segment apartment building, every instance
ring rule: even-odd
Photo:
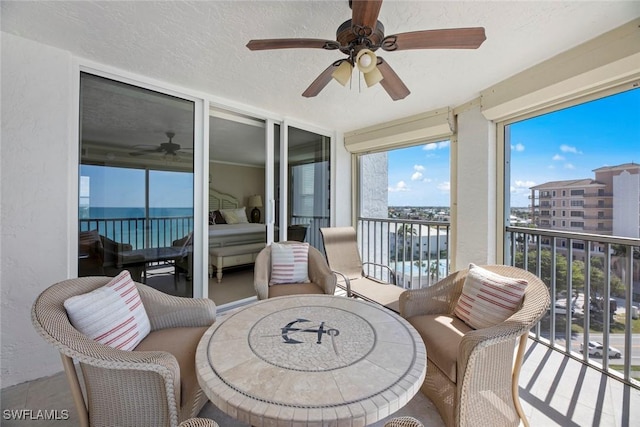
[[[594,170],[595,178],[590,178],[547,182],[530,188],[532,223],[538,227],[556,230],[628,237],[640,238],[640,165],[632,162],[614,166],[606,166]]]

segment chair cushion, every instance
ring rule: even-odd
[[[505,277],[472,264],[470,264],[468,272],[464,282],[461,295],[454,309],[454,314],[470,326],[476,329],[489,327],[502,322],[512,315],[520,305],[528,282],[523,279]]]
[[[292,295],[297,294],[324,294],[323,288],[314,283],[297,283],[295,284],[280,284],[276,286],[270,286],[268,293],[268,298],[272,298],[280,296]]]
[[[138,344],[134,351],[166,351],[173,355],[177,360],[180,370],[180,384],[181,402],[186,402],[193,393],[199,390],[199,386],[196,375],[195,368],[195,354],[198,343],[208,327],[180,327],[176,328],[169,328],[157,330],[150,332],[147,337]]]
[[[128,271],[125,270],[105,285],[88,293],[74,296],[64,301],[64,307],[73,326],[86,336],[103,344],[122,350],[132,350],[150,331],[150,322],[137,288]]]
[[[457,367],[458,348],[464,334],[472,330],[469,326],[455,316],[443,315],[419,315],[407,319],[410,324],[416,329],[421,336],[426,346],[428,359],[438,367],[452,382],[456,383]]]
[[[308,275],[308,259],[309,243],[282,244],[274,242],[271,246],[271,276],[270,285],[275,284],[306,283],[310,281]]]

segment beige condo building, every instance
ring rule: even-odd
[[[532,223],[538,227],[562,231],[579,232],[637,238],[640,237],[640,165],[632,162],[614,166],[606,166],[594,170],[595,178],[555,181],[544,183],[530,188]]]

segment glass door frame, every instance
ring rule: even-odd
[[[193,243],[193,298],[206,298],[208,294],[208,243],[205,222],[208,217],[207,207],[208,203],[208,190],[204,184],[208,175],[208,119],[208,101],[197,94],[124,71],[109,68],[89,61],[79,60],[73,70],[73,79],[76,87],[75,98],[79,100],[79,89],[81,72],[91,74],[156,92],[194,102],[194,120],[193,124],[194,138],[193,189],[194,238]],[[69,214],[69,219],[73,229],[77,229],[79,215],[77,207],[78,197],[79,168],[76,168],[72,194],[76,195],[74,202],[75,207]],[[77,271],[77,235],[71,237],[69,250],[71,263],[70,271]],[[79,103],[73,108],[77,108],[73,125],[76,130],[80,129],[80,107]],[[75,163],[79,165],[79,149],[74,155]],[[75,135],[79,141],[79,131]]]
[[[323,136],[329,138],[330,156],[329,162],[330,168],[330,175],[329,173],[330,185],[329,197],[330,203],[330,223],[334,225],[335,219],[335,182],[334,184],[336,159],[335,158],[335,132],[286,118],[281,123],[280,131],[281,135],[280,158],[280,207],[281,216],[285,215],[280,221],[280,241],[287,240],[287,233],[289,205],[289,179],[288,181],[289,165],[288,157],[289,149],[289,128],[294,128]]]

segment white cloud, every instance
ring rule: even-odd
[[[446,181],[439,184],[438,184],[437,188],[442,191],[445,192],[451,191],[450,190],[450,182]]]
[[[409,190],[405,182],[404,181],[400,181],[394,186],[396,187],[388,187],[388,191],[391,192],[398,192],[409,191]]]
[[[427,150],[428,151],[432,150],[441,149],[449,147],[450,143],[449,141],[441,141],[443,142],[434,143],[430,143],[423,146],[423,150]]]
[[[512,150],[517,152],[521,152],[525,150],[525,146],[523,144],[519,143],[515,144],[517,145],[512,145],[511,148]]]
[[[575,147],[564,144],[563,143],[560,147],[560,150],[563,152],[567,153],[582,154],[582,152],[580,151]]]
[[[413,168],[415,172],[412,174],[411,179],[412,181],[416,181],[424,179],[423,178],[423,172],[425,171],[425,167],[421,165],[414,165]]]
[[[574,165],[570,163],[566,163],[564,166],[565,169],[575,169],[575,166]]]
[[[557,154],[553,156],[552,160],[557,161],[561,161],[565,160],[565,157],[562,156],[558,154]]]
[[[537,184],[533,181],[528,180],[526,181],[520,180],[516,180],[515,182],[515,186],[519,188],[523,188],[528,189],[531,187],[535,186]]]

